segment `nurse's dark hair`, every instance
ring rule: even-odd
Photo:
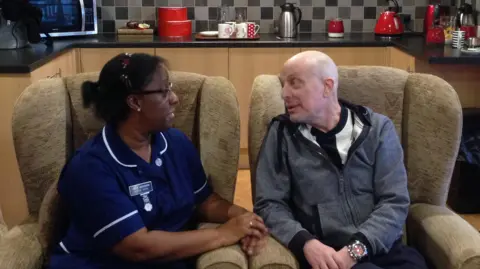
[[[130,108],[125,100],[130,94],[143,91],[146,86],[151,82],[154,74],[159,66],[166,68],[167,64],[166,60],[158,56],[140,53],[130,54],[126,53],[122,53],[113,58],[105,64],[100,73],[98,81],[85,81],[82,85],[82,92],[83,104],[85,108],[93,106],[96,117],[103,120],[107,123],[116,124],[126,120],[130,112]]]

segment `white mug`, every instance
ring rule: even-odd
[[[246,23],[238,23],[240,24],[236,24],[236,38],[247,38],[247,36],[248,24]]]
[[[218,24],[218,37],[221,38],[231,38],[235,31],[234,25],[227,23],[222,23]]]

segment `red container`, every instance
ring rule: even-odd
[[[188,36],[192,34],[192,25],[190,20],[188,20],[186,7],[161,7],[157,8],[158,14],[157,20],[158,24],[158,35],[161,37],[181,37]]]
[[[328,36],[331,37],[343,37],[344,35],[344,27],[343,20],[341,19],[333,19],[329,21],[328,26]]]
[[[159,23],[159,36],[162,37],[181,37],[190,36],[192,33],[192,21],[190,20],[183,20],[181,21],[168,21],[161,23]]]
[[[471,37],[476,37],[476,31],[475,26],[461,26],[460,29],[461,31],[465,31],[465,40],[467,40]]]
[[[444,30],[443,28],[439,26],[435,26],[428,29],[426,35],[426,42],[429,43],[437,43],[435,44],[445,43],[445,39]]]
[[[157,20],[160,24],[160,22],[173,21],[184,21],[188,19],[187,14],[187,8],[185,7],[161,7],[157,8],[158,15]]]

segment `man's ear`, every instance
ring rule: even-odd
[[[140,111],[142,107],[142,100],[140,100],[137,96],[133,95],[129,95],[126,100],[127,104],[131,109],[136,111]]]
[[[334,84],[334,80],[330,78],[328,78],[324,80],[324,97],[329,97],[333,94]]]

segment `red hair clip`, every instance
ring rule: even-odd
[[[131,54],[127,53],[125,53],[125,55],[126,57],[122,59],[122,66],[124,70],[128,65],[129,65],[130,61]]]
[[[120,76],[120,78],[127,88],[130,90],[132,87],[130,80],[127,74],[127,70],[124,70],[125,73]],[[130,62],[130,60],[131,54],[127,53],[125,53],[126,58],[125,56],[121,61],[123,70],[124,69],[126,69]]]

